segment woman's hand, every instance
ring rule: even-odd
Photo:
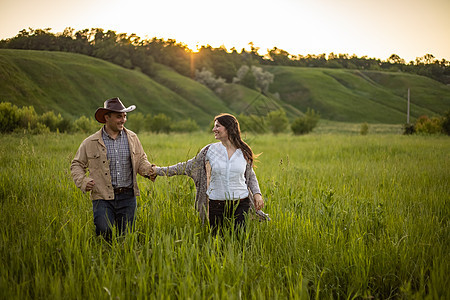
[[[264,201],[261,194],[258,193],[258,194],[253,195],[255,208],[257,210],[261,210],[264,206]]]

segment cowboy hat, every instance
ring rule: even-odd
[[[100,107],[96,110],[95,115],[96,120],[101,123],[105,123],[106,122],[105,117],[104,117],[106,113],[111,112],[118,112],[120,113],[125,112],[129,112],[133,111],[136,107],[135,105],[132,105],[127,108],[124,106],[118,97],[117,97],[106,100],[104,103],[104,107]]]

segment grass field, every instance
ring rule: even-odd
[[[0,299],[299,299],[449,299],[450,247],[449,197],[450,167],[450,138],[442,136],[404,136],[397,134],[371,134],[364,136],[352,134],[326,134],[322,132],[305,136],[279,135],[246,136],[255,153],[262,153],[255,169],[266,201],[265,210],[273,220],[264,224],[252,219],[245,235],[239,238],[228,233],[222,238],[212,237],[207,228],[201,225],[193,206],[194,185],[187,177],[158,178],[154,184],[139,176],[141,196],[138,200],[136,231],[109,244],[95,236],[90,199],[75,188],[69,173],[69,165],[79,145],[86,136],[57,134],[42,136],[27,136],[13,135],[0,136],[0,191],[1,195],[0,234]],[[198,133],[191,135],[161,135],[141,134],[140,138],[152,162],[161,165],[172,164],[191,157],[203,146],[214,141],[210,134]]]

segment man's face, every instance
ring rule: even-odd
[[[127,118],[127,114],[123,113],[111,112],[110,114],[106,114],[105,116],[106,124],[105,122],[106,127],[114,132],[118,132],[123,130],[125,122],[126,122]]]

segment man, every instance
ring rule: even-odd
[[[118,97],[104,101],[104,106],[97,109],[94,116],[98,122],[105,124],[100,130],[87,138],[82,142],[71,164],[71,173],[76,186],[84,192],[90,192],[90,198],[93,204],[93,212],[96,234],[102,236],[109,241],[112,233],[112,226],[116,226],[120,235],[128,230],[133,228],[136,205],[136,196],[140,196],[136,178],[137,173],[154,181],[155,177],[152,171],[152,164],[148,161],[147,156],[136,134],[124,127],[127,117],[127,113],[132,111],[136,108],[135,104],[126,108]]]

